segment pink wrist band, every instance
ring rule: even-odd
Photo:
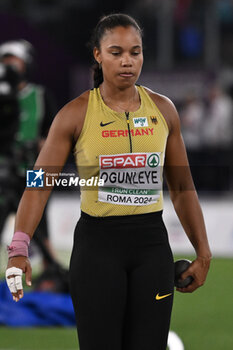
[[[29,235],[23,232],[19,231],[17,231],[16,233],[15,231],[11,244],[7,248],[8,253],[8,257],[11,258],[17,256],[23,256],[28,257],[28,247],[30,242],[30,238]]]

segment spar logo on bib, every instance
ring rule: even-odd
[[[161,157],[160,152],[156,153],[132,153],[112,155],[103,155],[99,156],[100,175],[99,178],[103,180],[104,184],[103,186],[99,186],[98,193],[98,200],[102,202],[121,205],[149,205],[158,201],[162,188],[161,163],[160,159]]]
[[[158,154],[154,153],[155,154],[151,154],[148,158],[147,162],[149,166],[153,168],[158,166],[160,162],[160,159]]]
[[[100,156],[100,165],[101,169],[112,168],[136,168],[145,167],[147,163],[149,167],[153,168],[158,166],[160,162],[160,158],[158,154],[157,153],[147,154],[149,153],[146,153],[142,154],[126,154],[111,156]]]
[[[118,154],[120,155],[100,156],[100,165],[101,169],[112,168],[134,168],[145,167],[147,159],[147,158],[146,154]]]

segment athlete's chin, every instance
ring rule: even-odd
[[[122,77],[118,77],[117,82],[117,84],[120,89],[127,88],[132,86],[136,84],[137,78],[134,76],[133,76],[129,78],[123,78],[122,80]]]

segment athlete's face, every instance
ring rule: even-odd
[[[97,62],[101,63],[103,72],[104,81],[108,81],[110,83],[122,88],[131,86],[136,82],[140,74],[143,62],[142,40],[139,32],[132,26],[125,27],[119,26],[107,31],[100,41],[100,48],[94,48],[94,56]]]

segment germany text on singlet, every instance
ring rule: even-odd
[[[142,86],[137,86],[140,97],[140,107],[136,112],[120,113],[109,108],[102,99],[99,88],[90,91],[88,105],[82,132],[75,146],[75,157],[80,179],[101,179],[103,183],[99,186],[92,181],[88,182],[93,185],[81,187],[81,210],[92,216],[130,215],[148,213],[162,210],[163,206],[162,185],[162,170],[164,162],[165,150],[168,133],[168,128],[164,118],[155,104]]]

